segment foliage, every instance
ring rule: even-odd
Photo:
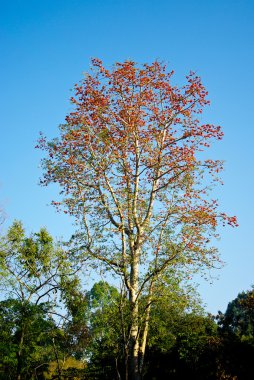
[[[125,343],[122,334],[123,328],[126,332],[128,328],[128,321],[126,313],[121,321],[118,314],[125,313],[125,310],[118,310],[124,305],[120,304],[122,300],[121,295],[116,288],[104,281],[100,281],[94,284],[92,288],[86,295],[89,307],[88,313],[91,338],[90,344],[88,348],[88,352],[90,359],[89,370],[95,373],[98,379],[112,379],[117,378],[119,371],[123,373],[123,367]],[[124,300],[125,307],[127,300]]]
[[[36,304],[25,300],[9,298],[0,302],[0,379],[22,380],[39,379],[65,379],[118,380],[125,377],[125,357],[126,341],[122,338],[123,326],[125,334],[130,331],[129,300],[116,288],[104,281],[96,282],[89,291],[82,293],[78,281],[70,281],[62,300],[67,306],[66,322],[58,325],[59,320],[53,320],[50,310],[52,306],[48,302]],[[171,277],[171,286],[158,283],[154,293],[158,301],[151,303],[150,318],[150,328],[148,334],[146,360],[143,373],[144,380],[195,378],[197,380],[251,380],[253,376],[253,355],[254,351],[253,338],[253,290],[239,294],[237,298],[229,303],[225,314],[219,313],[216,322],[214,317],[205,314],[201,307],[199,298],[194,289],[187,287],[177,279],[173,282]],[[140,309],[147,303],[141,298]],[[123,320],[119,318],[121,304]],[[22,355],[17,355],[22,346]],[[16,371],[20,365],[20,372]]]
[[[21,222],[15,221],[8,230],[6,234],[1,237],[0,246],[1,289],[2,292],[16,298],[22,300],[33,301],[37,304],[50,300],[53,301],[52,295],[57,293],[57,289],[59,289],[59,278],[67,274],[70,264],[65,251],[59,246],[55,245],[52,238],[44,227],[38,233],[34,233],[27,237],[25,231]]]
[[[61,361],[61,366],[62,370],[61,371],[62,375],[61,379],[68,379],[77,380],[82,379],[84,378],[86,365],[85,363],[72,357],[68,357],[65,361]],[[48,368],[46,372],[43,373],[45,380],[49,379],[56,378],[57,370],[58,363],[54,361],[50,363]]]
[[[174,313],[166,322],[168,330],[168,335],[163,335],[159,345],[149,345],[147,355],[146,371],[144,379],[148,380],[166,378],[178,380],[185,378],[193,378],[198,380],[213,379],[218,379],[217,374],[218,366],[217,361],[220,343],[217,333],[217,327],[213,320],[209,317],[201,314],[191,313]]]
[[[37,373],[42,373],[50,362],[54,359],[58,364],[58,375],[60,376],[62,363],[75,351],[76,356],[82,356],[88,335],[85,321],[80,322],[80,314],[84,308],[77,276],[78,269],[75,264],[75,257],[70,258],[60,245],[54,243],[53,239],[45,229],[41,229],[38,233],[34,233],[27,237],[21,222],[15,221],[6,234],[1,237],[0,246],[0,271],[2,293],[7,299],[1,303],[1,322],[3,326],[2,334],[3,354],[0,361],[2,368],[10,370],[10,378],[29,379]],[[56,317],[54,322],[52,316]]]
[[[182,379],[192,374],[194,379],[217,379],[218,365],[220,357],[220,350],[221,342],[217,332],[217,326],[212,317],[205,315],[200,305],[200,301],[194,289],[180,287],[176,282],[173,287],[165,289],[164,283],[164,293],[159,294],[160,287],[156,293],[158,300],[151,306],[150,325],[148,337],[147,359],[144,368],[144,379],[159,379],[163,378]],[[91,305],[96,305],[90,309],[89,323],[91,335],[91,340],[88,350],[90,357],[86,373],[89,378],[98,380],[103,379],[119,379],[124,377],[125,371],[124,367],[123,342],[119,333],[120,327],[118,304],[120,294],[111,286],[104,282],[99,282],[86,294],[90,300],[91,294],[96,295],[96,300],[92,299]],[[125,321],[125,331],[128,331],[128,317]]]
[[[253,365],[254,342],[254,305],[253,301],[254,297],[254,293],[253,289],[246,292],[239,293],[237,297],[228,304],[225,314],[219,313],[217,317],[220,328],[220,335],[223,340],[224,350],[223,360],[225,364],[226,371],[235,375],[238,380],[249,380],[253,378],[254,364]]]
[[[76,277],[61,278],[62,298],[61,299],[67,310],[67,314],[62,327],[63,329],[63,333],[61,337],[59,337],[59,343],[61,347],[60,351],[64,358],[71,356],[73,356],[77,359],[80,359],[84,357],[87,346],[90,340],[90,332],[88,326],[89,321],[88,310],[88,303],[86,295],[83,291],[79,279]]]
[[[128,300],[122,301],[123,311],[119,310],[121,295],[116,289],[105,282],[100,281],[94,285],[92,289],[87,294],[88,299],[90,300],[89,305],[90,314],[89,323],[91,334],[91,341],[88,349],[90,352],[90,358],[88,368],[92,373],[96,373],[96,379],[116,379],[124,377],[125,370],[124,368],[125,358],[124,351],[126,342],[122,337],[129,333],[130,322],[128,314]],[[174,287],[171,280],[171,286],[164,284],[157,288],[155,294],[158,300],[152,304],[151,309],[150,328],[148,336],[148,357],[153,352],[160,352],[160,356],[170,351],[176,345],[176,338],[182,329],[183,322],[184,320],[186,325],[190,324],[186,317],[187,311],[194,313],[198,316],[202,311],[197,293],[189,286],[185,288],[179,283],[179,279],[175,280]],[[145,372],[151,373],[150,365],[154,366],[154,362],[148,362],[145,367]],[[146,303],[145,299],[141,301],[141,309]],[[121,311],[123,314],[123,320],[120,319]]]
[[[218,324],[213,316],[207,315],[203,312],[198,298],[195,292],[185,291],[175,286],[173,290],[164,293],[151,308],[150,323],[146,361],[144,368],[144,380],[152,380],[168,378],[178,380],[185,378],[194,378],[198,380],[250,380],[253,376],[253,357],[254,349],[250,334],[247,340],[246,332],[239,333],[239,329],[243,327],[241,318],[234,318],[234,334],[232,330],[232,320],[228,320],[232,309],[231,305],[236,304],[252,315],[253,311],[253,291],[240,294],[236,300],[230,302],[224,320],[221,313],[217,316]],[[116,368],[115,359],[118,358],[118,367],[120,375],[124,375],[123,357],[116,352],[121,348],[118,338],[117,327],[117,307],[114,311],[112,303],[100,290],[108,286],[104,283],[99,283],[94,287],[100,289],[96,293],[101,295],[105,302],[100,303],[100,309],[94,310],[95,314],[92,319],[96,322],[96,331],[101,339],[96,334],[92,333],[91,354],[91,360],[87,369],[92,378],[101,379],[107,378],[118,379]],[[234,314],[239,315],[239,310]],[[91,323],[91,332],[93,328]]]
[[[23,379],[31,379],[35,374],[39,375],[46,369],[49,362],[54,359],[54,355],[52,347],[52,338],[57,332],[57,328],[52,318],[48,316],[50,305],[46,303],[38,305],[32,304],[28,302],[14,299],[9,299],[0,302],[0,378],[4,379],[8,378],[13,379],[19,376]]]
[[[13,299],[8,299],[0,303],[0,379],[15,379],[19,378],[23,380],[38,379],[47,379],[56,378],[61,379],[67,376],[71,379],[81,379],[84,375],[85,365],[84,361],[78,360],[73,357],[79,351],[79,347],[70,340],[70,328],[64,330],[58,327],[55,321],[48,315],[51,305],[42,303],[38,305]],[[83,350],[86,343],[86,335],[83,336]],[[22,355],[18,354],[22,347]],[[21,348],[21,336],[23,337]],[[72,332],[72,339],[75,334]]]
[[[235,299],[228,304],[227,309],[224,315],[220,313],[219,316],[219,323],[223,332],[227,332],[229,334],[233,334],[238,337],[243,341],[248,341],[249,343],[254,345],[254,290],[250,290],[250,291],[239,293],[236,299]]]

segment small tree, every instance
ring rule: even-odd
[[[217,174],[222,170],[222,162],[203,158],[203,150],[209,147],[213,140],[220,140],[223,135],[220,127],[209,124],[201,124],[198,118],[205,106],[209,104],[206,91],[199,77],[192,72],[187,77],[187,84],[181,88],[171,85],[173,72],[167,72],[166,67],[158,62],[139,67],[132,61],[117,63],[111,71],[105,69],[100,60],[94,58],[92,72],[86,75],[82,82],[75,86],[76,96],[71,99],[75,109],[66,118],[66,124],[60,126],[60,137],[48,142],[42,135],[38,145],[49,154],[43,161],[44,171],[43,186],[53,182],[60,184],[64,198],[61,202],[54,202],[56,206],[64,203],[66,211],[80,220],[80,233],[75,236],[78,247],[94,265],[95,259],[120,277],[128,293],[131,319],[128,340],[129,374],[131,379],[139,379],[142,371],[149,321],[150,307],[156,282],[171,267],[211,267],[218,259],[217,251],[210,243],[219,221],[235,226],[236,218],[217,211],[218,207],[217,201],[209,199],[210,184],[218,181]],[[140,297],[146,297],[145,307],[140,307]]]
[[[5,235],[1,236],[0,241],[0,273],[1,283],[0,288],[2,293],[12,298],[16,298],[22,301],[32,302],[36,304],[49,301],[53,303],[57,299],[56,295],[57,291],[61,289],[61,282],[73,271],[68,260],[67,253],[59,245],[55,244],[52,238],[45,228],[41,228],[39,232],[26,236],[25,230],[21,222],[15,220]]]

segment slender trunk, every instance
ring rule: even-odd
[[[135,305],[132,310],[132,322],[130,334],[130,349],[129,368],[129,372],[130,374],[129,379],[132,380],[140,380],[139,363],[139,342],[138,335],[139,329],[138,322],[137,317],[138,319],[138,307]]]
[[[130,286],[131,284],[129,296],[131,311],[131,321],[130,332],[129,351],[130,355],[129,362],[129,380],[141,380],[139,368],[139,317],[138,294],[138,278],[139,270],[138,266],[139,256],[139,251],[135,250],[133,256],[133,260],[131,269],[130,280]]]
[[[123,302],[122,304],[123,298],[123,294],[121,291],[121,299],[119,307],[119,310],[121,318],[121,325],[123,344],[123,348],[124,366],[125,370],[124,379],[127,380],[128,380],[128,359],[129,355],[128,353],[129,351],[128,342],[126,331],[125,320],[123,312]],[[126,296],[125,294],[124,296]]]
[[[128,380],[129,376],[128,367],[128,355],[126,355],[125,360],[125,380]]]
[[[19,344],[19,348],[17,354],[17,363],[16,374],[16,378],[17,380],[21,380],[22,362],[22,357],[23,345],[25,333],[24,327],[22,327],[20,338]]]
[[[153,287],[153,282],[150,287],[149,295],[148,298],[147,307],[145,313],[144,329],[143,332],[140,346],[139,359],[140,360],[139,367],[140,372],[142,375],[144,362],[145,352],[146,346],[148,333],[150,316],[151,306],[152,297]]]
[[[118,368],[118,357],[116,357],[115,360],[116,371],[118,380],[121,380],[121,376]]]

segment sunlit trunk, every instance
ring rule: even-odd
[[[139,255],[139,251],[135,251],[133,257],[133,262],[131,267],[130,282],[131,287],[130,291],[129,296],[131,311],[131,319],[130,334],[129,351],[130,355],[129,360],[129,380],[139,380],[141,379],[139,367],[139,316],[138,293],[138,278],[139,270],[138,265]]]
[[[141,375],[142,375],[144,363],[145,352],[147,340],[149,325],[150,315],[151,307],[152,293],[153,289],[153,285],[152,283],[150,287],[149,296],[147,302],[147,307],[145,312],[145,316],[144,327],[141,341],[140,345],[139,354],[139,368]]]

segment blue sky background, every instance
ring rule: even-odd
[[[192,69],[199,74],[208,90],[212,104],[204,118],[209,122],[222,125],[226,137],[213,148],[209,155],[226,161],[223,177],[225,185],[217,191],[222,209],[231,215],[237,215],[240,226],[236,229],[226,228],[221,231],[221,238],[218,247],[227,266],[212,275],[220,277],[211,285],[201,280],[199,290],[209,312],[224,311],[227,305],[240,291],[249,289],[254,282],[253,222],[254,212],[253,202],[254,180],[253,176],[254,108],[254,2],[250,0],[195,0],[191,1],[141,0],[46,0],[40,1],[24,0],[0,1],[0,28],[1,59],[0,82],[0,203],[7,215],[5,228],[15,219],[21,219],[28,231],[36,231],[42,226],[46,226],[53,236],[67,238],[72,232],[71,220],[65,215],[57,214],[51,206],[47,206],[57,193],[56,187],[41,188],[38,184],[41,171],[39,167],[41,155],[34,147],[40,130],[50,137],[57,136],[59,126],[71,108],[69,101],[70,90],[82,77],[82,73],[88,70],[90,57],[98,57],[110,66],[116,61],[131,59],[141,63],[157,59],[165,61],[176,72],[175,83],[182,83],[185,75]]]

